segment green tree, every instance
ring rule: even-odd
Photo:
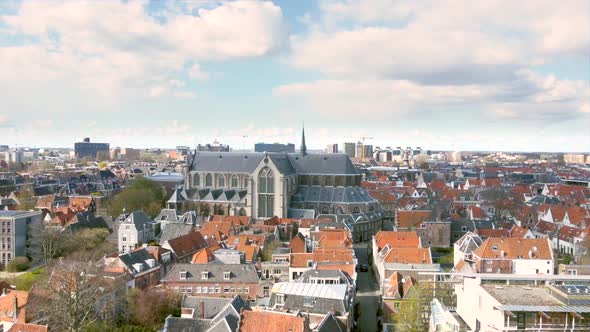
[[[132,185],[110,199],[108,206],[109,213],[113,216],[119,216],[124,210],[129,212],[133,211],[142,210],[152,218],[156,216],[164,206],[165,202],[165,196],[163,188],[155,182],[144,177],[140,177],[134,181]]]
[[[274,251],[278,248],[282,246],[282,242],[276,240],[274,241],[269,243],[265,246],[263,250],[262,257],[263,261],[268,261],[272,260],[272,255]]]

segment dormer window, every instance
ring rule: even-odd
[[[313,267],[313,260],[308,260],[307,263],[308,268],[309,267]]]
[[[276,304],[279,305],[283,305],[284,303],[284,294],[277,294],[276,297]]]
[[[201,279],[203,280],[207,280],[208,278],[209,272],[207,271],[203,271],[205,272],[201,272]]]
[[[225,271],[224,274],[224,280],[229,280],[231,276],[231,272],[229,271]]]
[[[187,276],[187,271],[181,271],[180,274],[180,280],[186,280]]]

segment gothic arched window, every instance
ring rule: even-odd
[[[272,170],[267,167],[261,170],[258,176],[258,216],[262,218],[269,218],[273,217],[274,213],[274,176]]]
[[[233,175],[231,179],[231,187],[234,188],[238,188],[239,184],[239,180],[237,176],[235,175]]]
[[[211,174],[207,174],[205,178],[205,185],[206,187],[210,187],[213,186],[213,181],[212,176]]]
[[[198,173],[194,175],[193,182],[193,186],[195,187],[199,187],[200,185],[200,176]]]
[[[216,185],[220,188],[226,187],[225,186],[225,176],[223,175],[219,175],[218,178],[218,185]]]

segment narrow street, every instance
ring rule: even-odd
[[[369,332],[378,331],[377,326],[377,312],[380,301],[380,297],[379,288],[372,271],[371,267],[369,265],[369,272],[363,272],[357,271],[357,285],[356,302],[360,304],[360,315],[358,324],[358,331]],[[359,264],[368,264],[367,247],[368,243],[354,244],[355,254],[358,260]]]

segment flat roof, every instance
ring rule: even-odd
[[[586,313],[590,313],[590,306],[570,306],[566,305],[558,306],[546,306],[524,305],[501,305],[496,308],[503,311],[518,312],[565,312]]]
[[[563,303],[554,298],[550,293],[548,288],[543,286],[506,285],[499,285],[485,284],[480,286],[485,290],[499,302],[503,305],[520,306],[525,306],[529,305],[536,306],[563,306]]]

